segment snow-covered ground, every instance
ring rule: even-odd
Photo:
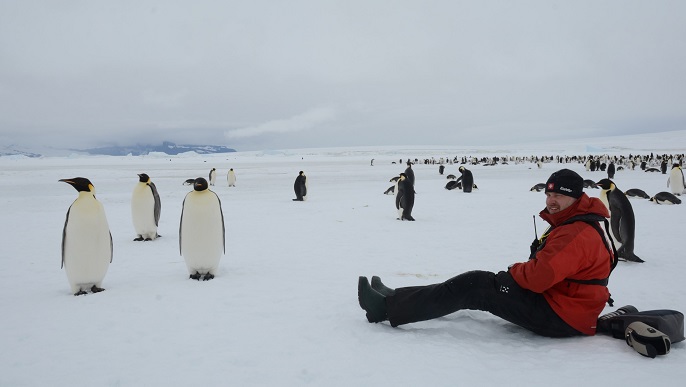
[[[435,283],[471,269],[503,270],[512,262],[526,260],[534,232],[532,217],[544,207],[544,194],[528,191],[534,184],[544,182],[552,172],[566,166],[595,181],[607,176],[604,172],[586,172],[582,165],[547,163],[540,169],[530,163],[471,167],[479,189],[470,194],[444,189],[447,173],[458,174],[458,165],[447,165],[444,176],[438,174],[438,165],[414,165],[417,195],[413,214],[417,222],[397,221],[393,196],[383,195],[391,178],[405,169],[398,159],[475,156],[685,153],[686,131],[662,134],[505,147],[370,147],[350,149],[315,149],[177,156],[0,158],[0,286],[0,386],[168,386],[195,385],[225,386],[480,385],[536,386],[623,385],[678,385],[686,379],[685,343],[673,344],[671,354],[653,359],[642,357],[622,341],[605,336],[553,339],[540,337],[481,311],[461,311],[436,320],[392,328],[386,323],[369,325],[357,301],[357,276],[379,275],[392,287]],[[609,283],[616,307],[631,303],[640,309],[686,309],[684,229],[686,205],[666,206],[632,198],[637,221],[636,253],[647,262],[640,264],[620,262]],[[57,180],[78,176],[90,178],[106,211],[114,242],[114,259],[103,284],[106,292],[73,297],[60,264],[60,243],[66,211],[76,196],[74,188]],[[181,185],[185,179],[204,176],[214,167],[220,172],[214,191],[221,197],[226,226],[227,247],[216,279],[204,283],[190,280],[177,242],[182,200],[191,187]],[[129,202],[139,172],[150,174],[162,197],[161,240],[135,243]],[[620,189],[640,188],[652,195],[666,189],[667,175],[636,170],[619,171],[614,180]],[[293,182],[300,169],[308,176],[309,200],[293,203]],[[226,186],[226,172],[233,167],[238,178],[236,188]],[[537,219],[538,235],[545,229],[544,221]],[[600,191],[587,188],[586,193],[597,197]]]

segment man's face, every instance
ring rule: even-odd
[[[564,210],[576,201],[576,199],[572,197],[558,193],[554,192],[546,192],[546,208],[550,214],[554,214]]]

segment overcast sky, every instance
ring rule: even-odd
[[[40,141],[55,146],[94,146],[115,144],[174,142],[225,145],[241,150],[312,147],[384,145],[483,145],[620,133],[639,133],[686,129],[686,1],[602,1],[491,1],[313,0],[309,1],[153,0],[71,1],[0,0],[0,139],[4,144]]]

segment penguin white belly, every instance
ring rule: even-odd
[[[155,239],[157,236],[157,225],[155,224],[154,213],[155,200],[150,187],[144,184],[140,184],[135,187],[132,197],[131,206],[133,224],[136,234],[141,236],[146,239]]]
[[[88,290],[93,286],[100,287],[109,266],[111,258],[111,239],[108,224],[103,206],[92,197],[83,196],[79,200],[75,201],[70,210],[65,232],[64,251],[64,265],[68,280],[74,294],[81,289]]]
[[[673,168],[670,174],[669,181],[670,189],[673,194],[678,195],[682,194],[685,188],[684,183],[682,172],[679,168]]]
[[[228,186],[233,187],[234,187],[236,182],[236,178],[235,173],[233,173],[232,171],[228,173],[227,178]]]
[[[190,274],[198,273],[203,274],[209,273],[215,275],[224,249],[224,238],[221,211],[217,196],[211,192],[190,192],[186,197],[182,216],[181,233],[181,251]]]

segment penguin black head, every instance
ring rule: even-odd
[[[194,183],[194,187],[193,187],[195,191],[203,191],[207,189],[208,189],[208,184],[207,180],[201,177],[199,177],[195,179]]]
[[[77,177],[69,179],[62,179],[58,181],[65,182],[71,185],[79,192],[94,192],[95,190],[92,184],[89,179],[81,177]]]
[[[616,186],[610,179],[602,179],[595,184],[605,190],[613,190],[617,187]]]
[[[304,173],[304,171],[299,171],[299,175],[303,175]]]
[[[145,183],[149,182],[150,178],[147,174],[143,173],[142,174],[138,174],[139,178],[139,182],[144,183]]]
[[[463,166],[461,166],[457,169],[461,172],[466,168]]]

